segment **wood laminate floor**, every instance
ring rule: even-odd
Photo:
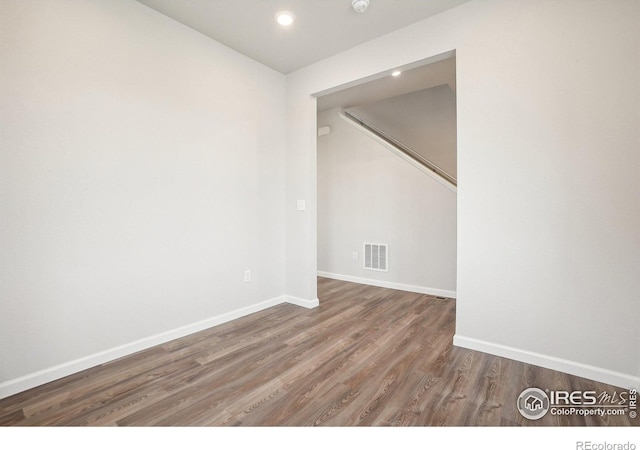
[[[452,346],[455,321],[455,300],[441,298],[320,278],[318,284],[320,307],[312,310],[284,304],[138,353],[0,400],[0,425],[129,426],[215,426],[233,425],[256,426],[463,426],[636,425],[640,424],[627,416],[553,416],[549,414],[537,421],[525,420],[516,409],[516,400],[523,389],[530,387],[570,390],[623,391],[614,387],[530,365]]]

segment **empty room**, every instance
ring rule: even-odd
[[[637,394],[640,378],[640,35],[640,2],[633,0],[157,0],[0,0],[0,426],[45,426],[445,427],[588,427],[637,429]]]

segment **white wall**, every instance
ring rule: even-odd
[[[447,85],[442,85],[407,94],[396,96],[371,103],[348,108],[359,117],[367,121],[455,177],[457,173],[456,154],[456,103],[455,92]]]
[[[54,2],[0,0],[0,344],[0,395],[116,354],[111,349],[130,350],[152,341],[125,346],[169,330],[249,308],[285,293],[284,236],[285,78],[281,75],[131,0],[58,0]],[[244,269],[252,269],[252,283],[243,283]]]
[[[318,167],[318,271],[322,274],[343,279],[351,279],[401,287],[416,291],[455,297],[456,279],[456,194],[451,190],[340,118],[338,108],[318,113],[318,126],[331,126],[331,134],[319,137],[317,141]],[[386,243],[389,247],[389,272],[384,272],[363,269],[363,242]],[[353,261],[352,252],[357,252],[359,260]]]
[[[640,313],[638,269],[640,265],[640,129],[640,42],[637,25],[640,18],[640,3],[634,0],[540,0],[481,0],[471,2],[295,72],[287,77],[288,142],[287,165],[287,195],[315,198],[316,178],[291,175],[315,173],[314,103],[310,95],[428,57],[456,49],[457,67],[458,159],[458,303],[455,343],[621,385],[637,385],[640,372],[640,336],[637,324]],[[288,261],[309,261],[288,268],[289,288],[308,296],[316,293],[312,283],[314,250],[304,238],[315,234],[313,209],[304,220],[294,222],[288,213]]]

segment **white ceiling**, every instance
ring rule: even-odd
[[[373,80],[361,83],[356,82],[351,87],[340,88],[325,95],[320,95],[317,100],[318,112],[338,107],[346,108],[378,101],[384,99],[447,84],[455,93],[456,89],[456,62],[454,52],[438,57],[435,61],[419,65],[408,70],[404,70],[399,77],[393,77],[388,74],[381,74]]]
[[[252,58],[285,74],[360,44],[456,6],[470,0],[372,0],[368,9],[362,14],[357,14],[351,7],[351,0],[138,0],[138,1]],[[275,14],[283,9],[295,13],[296,21],[291,27],[284,29],[275,22]]]

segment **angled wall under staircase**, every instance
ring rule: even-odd
[[[455,93],[448,84],[438,86],[361,105],[346,108],[341,111],[341,117],[409,162],[439,177],[445,184],[453,188],[457,187],[456,128],[456,106]]]

